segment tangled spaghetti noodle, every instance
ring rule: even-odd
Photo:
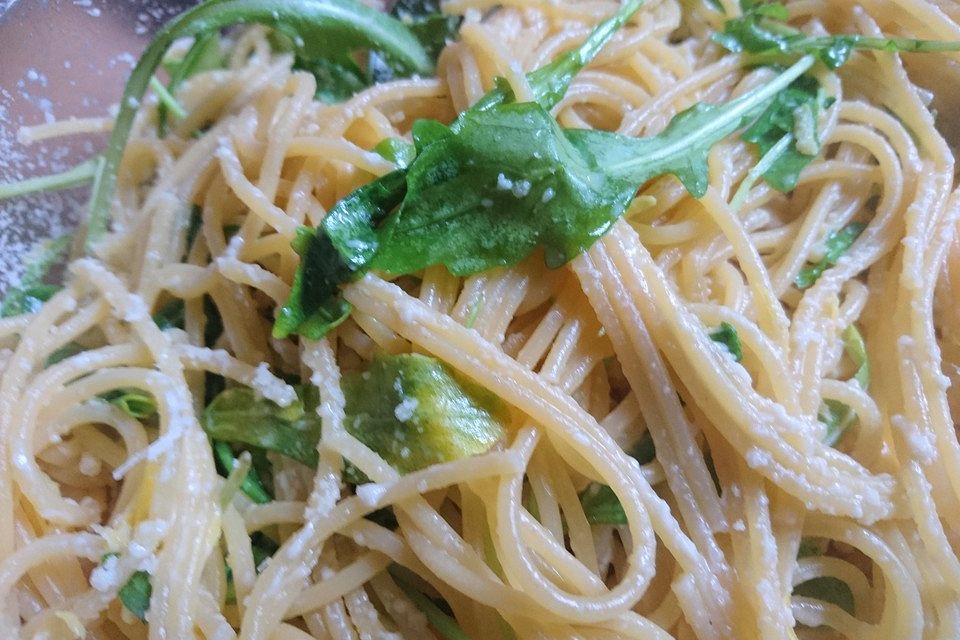
[[[955,108],[949,88],[922,89],[910,79],[955,74],[956,56],[860,52],[838,71],[816,71],[832,102],[821,116],[823,149],[787,195],[749,177],[758,155],[737,136],[712,147],[708,192],[694,200],[672,176],[646,183],[636,206],[585,253],[552,271],[537,253],[517,265],[457,278],[441,265],[399,279],[372,272],[342,289],[352,316],[321,340],[271,337],[272,318],[288,298],[300,258],[290,246],[300,225],[316,226],[345,195],[396,166],[373,150],[384,138],[405,137],[418,117],[450,122],[504,78],[519,102],[534,98],[526,75],[577,44],[617,5],[607,2],[451,0],[443,11],[465,17],[458,36],[440,54],[436,77],[383,81],[336,105],[316,101],[317,82],[256,25],[235,34],[227,65],[189,78],[175,96],[187,113],[159,138],[156,99],[140,106],[119,173],[110,234],[87,256],[70,261],[65,287],[32,312],[0,320],[0,625],[6,637],[288,639],[311,638],[960,638],[960,448],[955,431],[960,353],[960,245],[954,157],[930,110]],[[652,136],[693,103],[724,101],[770,78],[771,69],[752,70],[708,40],[738,3],[650,0],[577,78],[554,112],[561,126]],[[506,436],[491,450],[403,474],[348,429],[341,375],[366,369],[379,353],[431,355],[510,406]],[[272,498],[259,504],[237,489],[251,461],[241,454],[232,473],[221,473],[202,423],[209,385],[219,377],[284,406],[294,401],[293,376],[317,389],[322,427],[315,469],[272,452]],[[798,0],[788,3],[791,22],[812,31],[958,40],[960,11],[954,2]],[[832,232],[862,222],[862,233],[805,288],[795,285],[799,274],[826,256]],[[104,397],[120,387],[148,392],[157,416],[143,421]],[[148,610],[139,622],[121,593],[137,574],[149,576]],[[623,520],[603,521],[585,506],[601,485],[611,490]],[[150,314],[182,299],[182,327],[161,328]],[[710,332],[728,325],[742,345],[741,363]],[[853,332],[864,337],[870,385],[857,382],[863,359],[850,345]],[[852,416],[830,443],[824,407]],[[280,545],[266,562],[255,558],[257,534]],[[647,439],[656,454],[641,463],[623,452]],[[222,334],[209,344],[210,305],[222,322]],[[366,483],[348,480],[343,459],[365,475]],[[364,518],[390,506],[395,522]]]

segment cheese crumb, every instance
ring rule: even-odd
[[[404,396],[402,401],[395,407],[394,412],[395,418],[401,422],[406,422],[412,419],[418,406],[418,399],[408,396]]]
[[[356,495],[366,504],[371,507],[376,506],[387,490],[385,486],[377,483],[367,483],[356,487]]]

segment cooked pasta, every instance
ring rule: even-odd
[[[955,429],[960,371],[960,242],[954,153],[938,126],[956,113],[957,54],[857,49],[839,69],[818,62],[804,77],[818,82],[821,110],[783,143],[808,158],[795,187],[778,190],[763,165],[778,159],[734,133],[711,145],[703,197],[694,197],[669,170],[632,187],[627,213],[564,264],[547,266],[539,249],[514,265],[464,273],[437,263],[412,272],[374,268],[341,283],[349,317],[317,339],[273,332],[274,320],[299,286],[298,228],[315,227],[354,190],[405,165],[378,147],[386,139],[408,140],[419,118],[449,123],[500,85],[520,104],[539,99],[531,73],[579,44],[619,4],[568,0],[448,0],[442,12],[464,19],[437,59],[435,77],[398,77],[356,89],[342,101],[318,99],[318,78],[264,25],[226,32],[221,63],[184,79],[171,97],[184,111],[175,118],[163,96],[142,100],[118,171],[109,232],[85,252],[77,241],[61,288],[44,302],[0,320],[0,622],[3,637],[272,639],[439,638],[501,639],[960,638],[960,450]],[[648,0],[583,70],[551,111],[560,127],[653,137],[694,103],[728,103],[775,79],[792,60],[761,61],[722,47],[710,37],[752,5],[726,0]],[[466,394],[492,437],[466,454],[428,459],[422,422],[402,449],[358,436],[380,372],[401,356]],[[806,33],[960,41],[960,6],[949,0],[791,0],[788,23]],[[266,425],[305,430],[317,421],[317,445],[293,455],[252,434]],[[23,141],[104,129],[110,121],[83,120],[24,129]],[[396,425],[426,414],[429,397],[397,389]],[[220,412],[240,425],[234,439],[210,432]],[[532,184],[500,175],[499,187],[523,199]],[[174,44],[170,57],[190,49],[190,39]]]

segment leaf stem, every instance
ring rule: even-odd
[[[915,52],[919,53],[940,52],[960,52],[960,41],[950,41],[928,40],[905,38],[891,38],[867,36],[853,34],[849,35],[813,37],[796,40],[791,47],[803,52],[811,47],[819,48],[832,46],[839,39],[847,40],[853,48],[893,52]]]
[[[653,153],[605,168],[613,172],[624,173],[639,165],[648,165],[657,166],[668,159],[684,153],[700,140],[711,140],[719,133],[764,105],[780,92],[788,87],[815,63],[814,55],[806,55],[772,81],[747,93],[724,106],[723,112],[706,126],[670,144],[656,149]]]
[[[97,156],[61,173],[31,178],[8,184],[0,184],[0,200],[6,199],[42,191],[66,189],[84,184],[95,178],[101,158]]]
[[[749,172],[739,186],[729,205],[734,213],[738,212],[746,200],[752,187],[776,162],[789,148],[794,141],[794,135],[789,133],[781,138],[759,161]]]
[[[178,119],[182,119],[186,117],[187,113],[185,109],[155,75],[150,80],[150,86],[159,99],[160,103],[164,105],[165,109],[174,115]]]

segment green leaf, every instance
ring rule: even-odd
[[[256,504],[264,504],[272,501],[272,496],[264,485],[263,478],[269,474],[269,464],[262,450],[254,448],[251,453],[257,452],[260,456],[254,455],[254,463],[240,485],[240,490]],[[212,443],[215,460],[219,470],[223,477],[227,477],[233,469],[235,464],[235,452],[229,443],[214,439]],[[258,456],[260,459],[258,466],[257,462]]]
[[[825,250],[823,258],[815,264],[803,268],[796,277],[794,283],[801,290],[811,287],[826,270],[836,265],[839,260],[850,248],[866,227],[864,223],[855,222],[829,234],[825,242]]]
[[[175,298],[155,312],[152,317],[155,323],[161,330],[165,330],[184,327],[185,313],[185,309],[184,300],[180,298]]]
[[[118,596],[124,607],[142,622],[146,621],[146,613],[149,608],[150,600],[152,593],[152,587],[149,573],[141,570],[134,573],[119,591]]]
[[[44,367],[49,367],[86,350],[83,346],[75,342],[69,342],[53,352],[48,357]]]
[[[116,174],[133,122],[136,109],[165,53],[172,43],[179,38],[202,36],[239,23],[257,23],[269,26],[292,39],[297,57],[308,62],[324,59],[342,60],[349,52],[362,48],[376,48],[387,52],[406,69],[426,75],[433,72],[432,61],[413,35],[397,20],[352,0],[219,0],[198,5],[174,18],[161,29],[139,60],[128,81],[120,103],[120,108],[92,195],[90,219],[88,225],[87,247],[96,243],[106,231],[116,180]]]
[[[25,267],[18,286],[8,290],[0,304],[0,319],[38,311],[41,306],[63,287],[43,282],[53,267],[67,256],[72,238],[66,235],[58,238],[37,242],[24,258]]]
[[[381,456],[400,473],[405,474],[433,465],[484,453],[503,438],[509,418],[508,410],[499,398],[482,388],[457,376],[448,366],[433,358],[416,354],[376,356],[367,372],[344,375],[342,384],[346,399],[346,430]]]
[[[808,57],[770,82],[725,105],[700,105],[677,116],[661,135],[639,140],[599,131],[563,130],[539,103],[497,104],[467,111],[449,128],[433,120],[415,122],[412,133],[418,154],[407,170],[397,171],[355,191],[334,208],[317,231],[303,230],[294,246],[303,258],[289,298],[274,324],[274,337],[283,338],[294,332],[316,340],[348,316],[349,308],[338,296],[338,286],[373,268],[396,274],[410,273],[440,263],[459,276],[515,264],[542,245],[547,266],[558,267],[587,249],[625,212],[642,182],[667,173],[676,174],[694,195],[703,196],[708,182],[707,154],[713,145],[749,122],[814,62]]]
[[[330,104],[334,104],[346,101],[354,95],[369,86],[362,69],[348,56],[342,58],[334,59],[322,58],[314,60],[295,59],[294,68],[309,72],[316,78],[317,88],[315,95],[320,101]]]
[[[569,137],[579,141],[593,152],[604,170],[626,177],[638,185],[658,176],[669,174],[676,176],[694,197],[702,197],[706,192],[709,176],[707,161],[708,155],[715,144],[756,119],[813,64],[813,58],[803,58],[771,81],[727,103],[716,105],[698,104],[674,117],[664,131],[657,136],[635,139],[604,132],[570,132]]]
[[[826,543],[823,539],[814,537],[803,537],[800,542],[797,555],[798,560],[799,558],[822,556],[826,549]]]
[[[855,325],[851,324],[842,334],[846,354],[854,363],[857,369],[853,377],[863,390],[868,390],[870,381],[870,364],[864,339]]]
[[[613,36],[642,6],[644,0],[627,0],[614,15],[598,24],[580,46],[558,57],[550,63],[528,74],[527,80],[535,101],[548,111],[561,101],[575,76],[588,64],[592,61],[604,46]],[[500,82],[495,89],[484,96],[468,111],[463,114],[489,109],[495,106],[514,101],[513,92],[506,83]],[[457,121],[451,126],[455,131],[458,127]]]
[[[407,168],[415,158],[417,153],[415,146],[410,143],[398,138],[386,138],[379,143],[373,150],[385,159],[395,164],[401,169]]]
[[[743,357],[742,346],[739,336],[735,328],[730,324],[726,322],[722,322],[718,330],[710,334],[710,338],[714,341],[724,345],[734,358],[736,362],[741,362]]]
[[[156,415],[157,411],[156,401],[152,394],[135,388],[124,388],[105,393],[101,397],[121,409],[124,413],[138,420],[144,420]]]
[[[857,421],[857,416],[853,409],[844,403],[834,400],[825,400],[818,413],[818,420],[825,424],[827,428],[823,441],[830,446],[835,446],[840,440],[844,434]],[[857,368],[853,378],[863,390],[868,390],[870,378],[870,366],[865,343],[856,326],[851,324],[842,334],[846,354],[853,361]]]
[[[462,21],[461,16],[443,15],[437,0],[401,0],[394,4],[391,14],[408,27],[434,61],[438,58],[447,42],[455,40]],[[373,84],[390,81],[396,78],[402,72],[386,53],[371,49],[368,59],[367,78]]]
[[[640,465],[645,465],[650,463],[656,458],[656,451],[654,442],[649,429],[626,453],[631,457],[637,460]]]
[[[390,566],[388,570],[397,585],[414,604],[426,617],[432,628],[445,640],[471,640],[469,636],[460,628],[455,619],[441,608],[438,604],[414,587],[413,581],[415,577],[406,569],[395,564]]]
[[[271,538],[262,532],[258,531],[251,534],[251,544],[254,561],[254,565],[258,573],[263,562],[274,555],[279,549],[279,544]]]
[[[960,42],[935,41],[900,38],[888,38],[849,34],[822,36],[808,36],[787,24],[788,10],[780,3],[745,2],[742,16],[726,21],[723,32],[713,36],[713,40],[731,52],[752,54],[756,56],[775,57],[807,55],[814,55],[830,69],[836,69],[844,64],[854,50],[875,50],[891,52],[943,52],[960,51]]]
[[[804,582],[795,586],[793,590],[793,595],[811,598],[836,605],[851,615],[855,615],[856,610],[854,597],[849,585],[840,579],[830,576],[822,576]]]
[[[620,500],[609,486],[593,482],[580,496],[581,504],[588,522],[592,524],[627,525],[626,515]],[[627,453],[642,465],[648,464],[655,459],[656,452],[651,434],[648,430]]]
[[[808,59],[771,82],[725,105],[699,105],[678,115],[660,135],[639,140],[601,131],[563,130],[538,103],[501,105],[462,114],[457,131],[438,132],[438,123],[429,124],[429,141],[407,172],[407,192],[400,209],[377,230],[380,246],[370,267],[396,274],[414,272],[430,265],[443,264],[455,275],[468,275],[495,267],[514,265],[542,245],[548,267],[557,267],[588,249],[624,212],[642,183],[669,172],[677,176],[695,196],[703,196],[708,182],[707,156],[711,147],[747,123],[781,91],[789,86],[813,61]],[[414,124],[415,140],[426,125]]]
[[[386,175],[358,189],[339,202],[324,218],[319,229],[301,228],[293,245],[301,257],[301,263],[296,273],[288,301],[279,311],[273,329],[274,338],[284,338],[294,333],[317,340],[345,320],[349,316],[350,306],[339,297],[338,286],[363,274],[380,245],[373,228],[385,218],[403,198],[406,192],[405,173],[401,170]]]
[[[380,247],[370,267],[393,273],[410,273],[434,264],[444,264],[454,275],[465,275],[519,262],[542,244],[548,266],[558,267],[587,249],[629,205],[638,185],[603,171],[592,154],[572,144],[553,118],[537,103],[507,104],[466,115],[456,136],[449,129],[445,137],[426,146],[407,173],[407,194],[397,214],[389,218],[377,233]]]
[[[823,402],[818,413],[818,420],[828,427],[823,438],[823,442],[829,446],[835,446],[840,440],[849,427],[853,424],[856,419],[856,413],[847,405],[841,402],[827,399]]]
[[[800,172],[814,160],[817,156],[801,152],[798,148],[797,132],[804,130],[809,139],[808,145],[812,144],[818,151],[820,143],[817,125],[820,112],[828,105],[826,96],[816,79],[809,76],[802,76],[777,95],[773,102],[758,120],[742,134],[742,138],[746,141],[757,145],[760,156],[764,156],[786,135],[792,135],[794,139],[787,150],[779,155],[763,175],[768,184],[779,191],[788,192],[796,188]]]
[[[313,468],[317,467],[318,455],[316,448],[321,432],[321,421],[315,411],[318,401],[316,388],[310,385],[296,387],[298,399],[286,408],[264,398],[258,398],[254,390],[247,387],[236,387],[223,391],[205,408],[203,426],[208,435],[216,440],[250,446],[284,455]],[[232,470],[232,453],[230,466]]]
[[[580,496],[581,504],[588,522],[592,524],[625,525],[628,521],[620,500],[609,486],[593,483]]]

